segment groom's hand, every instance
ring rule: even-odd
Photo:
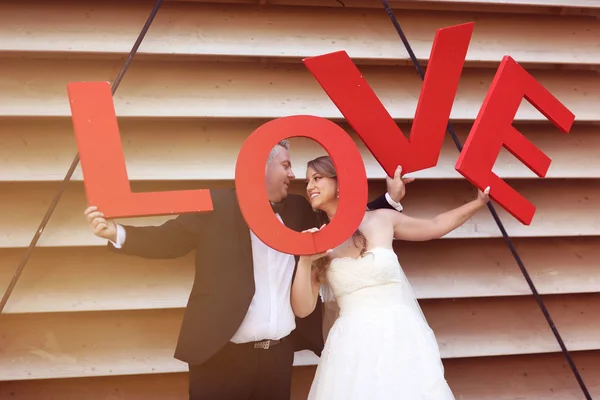
[[[91,231],[97,236],[101,238],[109,240],[113,242],[117,242],[117,229],[116,225],[114,221],[105,219],[104,214],[98,210],[98,208],[94,206],[90,206],[84,211],[84,215],[88,222]]]
[[[399,203],[405,195],[406,189],[406,184],[413,182],[416,178],[403,178],[401,174],[402,172],[402,167],[398,166],[394,174],[393,178],[386,176],[387,190],[392,200]]]

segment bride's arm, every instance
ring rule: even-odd
[[[468,203],[439,215],[431,219],[422,219],[414,218],[398,213],[390,213],[393,220],[394,238],[411,241],[425,241],[440,238],[462,225],[489,201],[489,187],[483,192],[479,191],[478,198]]]
[[[300,256],[298,265],[291,290],[291,304],[295,315],[300,318],[304,318],[312,313],[316,306],[319,293],[320,285],[317,279],[317,269],[313,270],[311,266],[314,256]]]

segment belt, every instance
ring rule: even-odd
[[[271,347],[276,345],[282,342],[282,340],[265,340],[261,341],[255,342],[254,341],[253,346],[255,349],[263,349],[267,350]]]
[[[254,342],[236,343],[230,343],[236,346],[245,347],[252,347],[255,349],[262,349],[267,350],[270,348],[279,344],[285,340],[285,338],[281,338],[283,339],[276,340],[270,339],[259,341]]]

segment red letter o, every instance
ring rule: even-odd
[[[280,118],[267,122],[255,130],[247,139],[241,149],[236,163],[235,182],[238,201],[244,218],[249,227],[260,240],[273,249],[289,254],[302,255],[316,254],[338,246],[350,237],[360,225],[365,212],[368,196],[368,188],[365,168],[359,150],[348,134],[339,126],[324,118],[300,115]],[[340,198],[336,215],[324,229],[313,234],[296,232],[285,226],[277,219],[270,206],[267,196],[265,177],[265,165],[271,150],[279,141],[290,137],[306,137],[317,141],[330,155],[336,167]]]

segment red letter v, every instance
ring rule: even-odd
[[[396,167],[402,164],[403,174],[433,167],[437,164],[443,140],[474,25],[472,22],[438,30],[433,43],[430,59],[421,91],[409,140],[404,135],[346,53],[342,51],[305,59],[304,63],[320,84],[389,176],[393,176]]]

